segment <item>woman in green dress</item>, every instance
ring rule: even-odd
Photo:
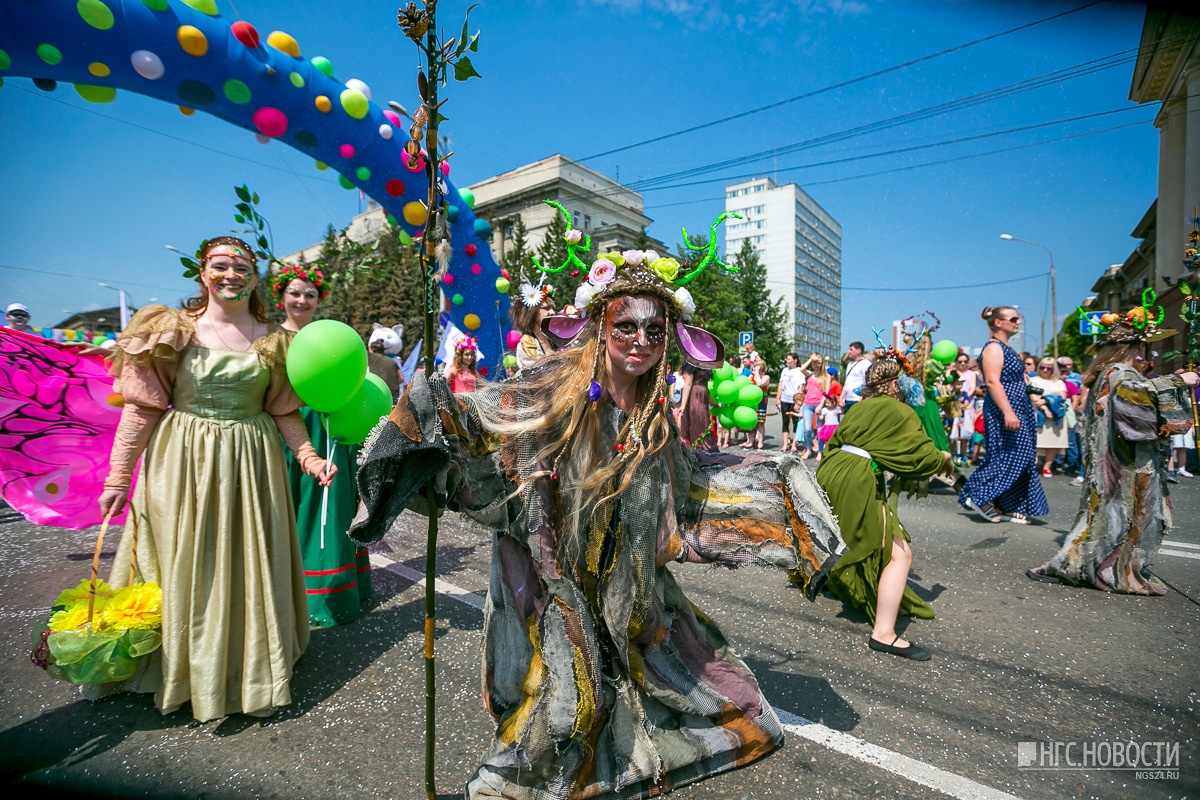
[[[120,689],[154,692],[156,705],[166,715],[190,701],[194,717],[202,722],[235,713],[264,716],[291,702],[289,684],[293,666],[305,649],[309,633],[299,545],[280,436],[292,450],[306,475],[330,484],[337,470],[315,454],[298,413],[300,401],[289,384],[284,365],[291,334],[270,322],[257,288],[258,278],[252,248],[233,236],[206,241],[201,253],[200,294],[178,310],[156,305],[141,309],[118,339],[112,368],[125,403],[113,447],[110,473],[99,501],[102,514],[119,513],[126,505],[134,466],[145,453],[130,513],[109,580],[118,587],[127,581],[136,541],[136,567],[143,580],[157,582],[162,588],[162,649],[146,659],[145,671]]]
[[[358,499],[354,481],[356,445],[334,444],[330,458],[344,478],[330,486],[322,513],[323,488],[304,479],[303,470],[294,457],[288,457],[288,472],[295,507],[302,554],[310,625],[327,627],[356,622],[371,594],[371,573],[367,549],[354,543],[346,534],[354,515]],[[276,306],[286,311],[287,319],[281,327],[296,333],[311,321],[318,306],[329,294],[328,286],[322,272],[314,267],[288,265],[273,274],[271,284]],[[320,453],[327,453],[331,445],[320,414],[305,405],[300,412],[309,436]]]
[[[837,515],[847,549],[830,571],[829,587],[834,596],[848,602],[866,613],[874,626],[868,643],[871,649],[916,660],[929,660],[930,652],[899,637],[894,629],[899,613],[932,620],[934,611],[906,585],[912,561],[910,538],[897,514],[898,493],[906,483],[953,472],[951,456],[931,442],[915,412],[903,401],[897,379],[909,369],[902,355],[892,350],[879,354],[868,370],[862,400],[847,413],[828,444],[816,476]],[[895,476],[889,485],[885,472]]]

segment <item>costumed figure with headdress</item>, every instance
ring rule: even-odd
[[[878,352],[867,373],[862,399],[847,412],[828,443],[815,477],[830,499],[848,549],[830,572],[829,587],[832,594],[865,612],[874,626],[868,645],[873,649],[923,661],[930,657],[928,651],[900,639],[894,630],[898,614],[932,620],[935,612],[906,585],[912,559],[909,536],[899,518],[897,508],[899,492],[938,473],[953,474],[952,456],[938,448],[926,433],[915,411],[908,404],[898,381],[913,369],[902,353],[890,348]]]
[[[300,464],[292,453],[287,455],[288,476],[294,503],[301,550],[310,624],[320,628],[356,622],[362,616],[362,606],[371,596],[370,554],[346,535],[356,510],[358,498],[355,482],[357,446],[331,441],[321,414],[304,405],[300,410],[308,435],[319,453],[329,453],[341,476],[326,492],[315,482],[307,479]],[[311,322],[317,308],[329,295],[328,282],[319,268],[311,265],[282,265],[269,276],[275,306],[285,311],[287,318],[282,327],[295,333]]]
[[[1195,371],[1150,379],[1137,368],[1146,343],[1169,337],[1176,332],[1158,327],[1163,315],[1152,289],[1146,289],[1142,305],[1125,314],[1108,313],[1101,319],[1105,337],[1095,345],[1095,357],[1082,378],[1087,390],[1082,438],[1084,486],[1078,513],[1059,553],[1027,575],[1036,580],[1089,586],[1109,591],[1146,595],[1166,595],[1165,585],[1145,571],[1172,523],[1171,505],[1163,468],[1171,435],[1187,431],[1193,425],[1188,393],[1198,383]]]
[[[552,349],[541,329],[542,320],[555,313],[554,288],[543,280],[537,284],[522,282],[519,287],[520,300],[510,305],[509,313],[515,327],[521,334],[515,353],[518,371],[527,368]]]
[[[478,347],[476,338],[472,336],[463,336],[454,343],[454,353],[452,363],[447,366],[444,374],[451,391],[455,393],[468,393],[476,390],[481,379],[477,370]]]
[[[483,635],[483,698],[497,725],[494,741],[466,786],[469,798],[550,798],[651,795],[752,762],[781,745],[781,725],[754,677],[710,618],[689,602],[671,573],[670,562],[767,565],[800,571],[814,596],[842,547],[835,520],[814,479],[794,457],[698,455],[682,445],[670,411],[667,352],[673,342],[691,364],[709,370],[723,362],[723,345],[709,333],[685,323],[695,307],[684,285],[715,259],[715,235],[705,258],[685,276],[676,260],[641,251],[604,254],[592,264],[576,298],[583,317],[551,316],[543,321],[544,335],[558,348],[506,383],[486,385],[473,394],[452,396],[443,380],[420,373],[387,422],[369,438],[358,472],[363,505],[351,534],[366,542],[379,538],[406,507],[430,514],[422,487],[433,480],[440,504],[466,513],[495,531]]]
[[[192,271],[202,291],[179,311],[156,304],[140,310],[121,334],[113,357],[113,372],[125,402],[100,503],[103,513],[119,512],[126,504],[134,464],[143,457],[141,472],[110,579],[112,586],[125,586],[136,541],[136,567],[145,581],[156,581],[162,588],[162,648],[144,660],[148,667],[131,688],[156,692],[155,703],[165,715],[190,702],[195,719],[203,721],[238,713],[262,716],[291,703],[289,679],[310,635],[299,540],[280,435],[307,476],[329,482],[336,470],[315,454],[298,411],[301,402],[289,383],[284,364],[292,334],[270,322],[258,291],[255,252],[241,238],[221,236],[203,243]]]
[[[907,346],[905,354],[913,372],[902,374],[900,380],[905,399],[917,414],[926,433],[938,449],[947,452],[952,451],[941,414],[936,386],[943,373],[940,364],[931,357],[934,332],[940,327],[940,320],[927,310],[925,314],[933,318],[934,324],[930,324],[920,317],[915,317],[905,321],[917,325],[917,330],[903,335]]]

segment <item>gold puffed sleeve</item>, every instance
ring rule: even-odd
[[[110,372],[115,377],[114,390],[124,398],[124,405],[116,433],[110,459],[110,472],[105,481],[105,488],[128,492],[133,469],[163,412],[170,406],[179,356],[192,339],[194,328],[190,319],[181,312],[158,304],[139,310],[118,338]]]
[[[289,346],[294,333],[281,327],[277,327],[269,333],[255,340],[253,347],[262,362],[269,369],[269,383],[264,402],[264,410],[273,416],[284,416],[297,411],[303,404],[291,385],[286,373],[286,359]]]

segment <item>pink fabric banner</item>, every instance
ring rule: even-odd
[[[46,339],[0,327],[0,493],[8,504],[34,524],[80,529],[96,525],[102,521],[97,502],[109,469],[109,455],[123,404],[101,357],[80,355],[77,350]],[[123,514],[113,522],[125,519]]]

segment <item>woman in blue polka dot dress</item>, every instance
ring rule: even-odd
[[[1020,329],[1021,317],[1011,306],[985,307],[981,316],[988,324],[991,337],[984,347],[980,359],[987,390],[983,409],[985,425],[986,451],[983,463],[968,479],[962,490],[959,502],[991,522],[1009,521],[1028,525],[1029,517],[1047,514],[1049,509],[1038,473],[1036,455],[1036,419],[1028,394],[1023,361],[1007,342]]]

